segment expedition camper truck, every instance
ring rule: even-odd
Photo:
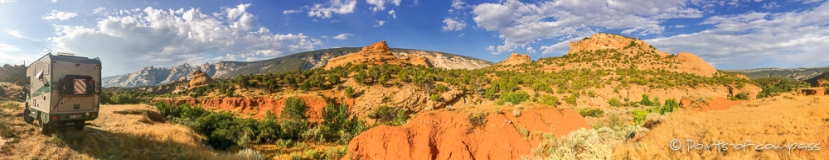
[[[86,57],[81,57],[66,53],[58,53],[55,55],[48,53],[27,67],[26,76],[31,80],[26,95],[26,106],[23,113],[25,122],[32,124],[34,120],[38,120],[41,133],[48,133],[50,129],[68,127],[74,127],[79,130],[83,130],[86,121],[94,120],[98,117],[101,74],[101,63],[98,58],[90,59]]]

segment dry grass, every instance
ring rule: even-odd
[[[669,114],[644,137],[637,142],[617,145],[613,155],[614,159],[824,159],[828,157],[829,143],[829,97],[797,96],[786,94],[774,98],[751,101],[743,105],[720,111],[702,112],[689,111],[685,110]],[[687,140],[691,140],[699,144],[730,143],[743,143],[750,140],[750,143],[759,144],[774,144],[779,145],[797,143],[820,143],[821,151],[813,151],[793,150],[790,155],[788,150],[773,150],[755,151],[753,146],[746,150],[735,150],[734,146],[729,146],[730,150],[719,152],[715,150],[692,150],[688,153]],[[668,145],[675,138],[682,142],[682,151],[674,151]]]
[[[141,122],[149,119],[146,112],[155,112],[155,108],[145,105],[116,105],[112,106],[102,106],[100,113],[101,117],[91,122],[84,131],[78,131],[70,128],[58,130],[50,135],[42,135],[38,133],[35,125],[26,124],[20,116],[0,117],[0,120],[8,121],[14,130],[15,136],[19,138],[19,143],[5,144],[8,149],[0,154],[0,159],[240,159],[240,156],[249,156],[253,154],[247,150],[240,154],[232,153],[220,153],[212,151],[202,143],[205,138],[186,126],[167,123],[151,123]],[[115,114],[116,111],[123,113],[142,113],[140,114]],[[21,107],[11,112],[15,113],[23,111]]]

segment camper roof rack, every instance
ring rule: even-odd
[[[70,53],[58,52],[57,55],[60,56],[75,56],[75,55]]]

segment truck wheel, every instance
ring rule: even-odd
[[[74,122],[77,123],[81,123],[74,126],[76,130],[82,130],[80,131],[84,130],[85,126],[85,124],[82,120],[81,122]]]
[[[43,134],[45,134],[49,133],[50,129],[48,124],[43,124],[45,123],[41,120],[38,120],[40,128],[40,132]]]
[[[29,110],[28,105],[27,103],[25,110],[24,108],[23,117],[24,117],[24,121],[29,124],[33,124],[34,118],[30,116],[31,111]]]

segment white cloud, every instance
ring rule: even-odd
[[[344,33],[337,35],[332,38],[334,39],[341,40],[345,40],[352,36],[353,36],[353,34],[347,33]]]
[[[12,36],[19,38],[27,39],[27,37],[23,36],[19,31],[7,28],[3,30],[3,31]]]
[[[14,64],[21,65],[25,61],[31,62],[33,60],[38,58],[43,55],[41,54],[33,54],[21,53],[9,54],[13,52],[18,52],[22,50],[16,46],[13,45],[0,43],[0,57],[4,57],[0,59],[0,65],[7,64]]]
[[[394,4],[395,6],[399,6],[401,2],[401,0],[366,0],[367,3],[374,6],[370,8],[373,12],[379,11],[381,10],[385,10],[385,4],[388,2]]]
[[[396,18],[397,17],[395,11],[396,10],[390,10],[388,13],[394,18]]]
[[[50,0],[51,3],[57,3],[58,0]]]
[[[670,27],[674,28],[683,28],[687,26],[684,25],[674,25]]]
[[[451,6],[452,8],[457,9],[461,9],[465,8],[465,2],[464,2],[461,0],[453,0]]]
[[[17,47],[13,45],[6,44],[0,43],[0,52],[16,52],[21,50]]]
[[[356,6],[357,0],[331,0],[326,4],[315,4],[311,7],[309,13],[308,11],[308,16],[313,17],[320,17],[324,19],[332,17],[332,13],[335,14],[348,14],[353,13]]]
[[[527,52],[532,53],[536,53],[536,49],[535,51],[533,47],[527,47],[526,50]]]
[[[283,14],[287,14],[285,15],[290,14],[301,12],[301,10],[285,10],[284,9]]]
[[[659,24],[662,20],[676,18],[698,18],[702,16],[702,11],[687,7],[685,0],[676,0],[654,1],[646,0],[620,1],[592,0],[568,0],[534,3],[523,3],[517,0],[506,0],[499,3],[485,3],[474,6],[473,13],[477,27],[490,31],[495,31],[499,32],[499,38],[503,39],[503,44],[496,47],[496,53],[508,52],[520,47],[545,39],[567,39],[586,36],[598,31],[608,29],[621,30],[625,34],[636,34],[645,35],[661,33],[665,28]]]
[[[52,10],[50,14],[47,15],[42,17],[42,19],[47,20],[61,20],[61,21],[69,19],[77,16],[77,14],[73,12],[59,12],[55,10]]]
[[[697,54],[708,62],[724,68],[747,67],[766,67],[770,66],[787,67],[799,67],[803,65],[813,66],[825,62],[829,62],[829,57],[826,56],[826,51],[829,51],[829,40],[829,3],[824,3],[811,10],[777,13],[754,12],[736,15],[722,16],[713,16],[706,19],[702,24],[711,24],[715,27],[699,32],[649,40],[646,41],[661,50],[675,53],[685,51]]]
[[[376,24],[372,26],[376,27],[380,27],[384,25],[385,23],[385,21],[379,20],[375,20],[376,22]]]
[[[18,0],[0,0],[0,3],[9,3],[18,2]]]
[[[315,46],[319,46],[323,43],[317,39],[311,38],[301,33],[297,34],[282,34],[274,33],[258,24],[254,15],[246,11],[250,4],[244,4],[222,9],[221,13],[203,13],[198,9],[192,8],[188,10],[160,9],[149,7],[120,15],[99,19],[94,27],[56,25],[56,36],[48,38],[56,50],[64,52],[69,52],[92,57],[101,57],[102,61],[106,67],[103,74],[110,75],[129,72],[149,65],[166,66],[187,63],[195,64],[202,63],[212,59],[229,60],[244,60],[270,58],[278,55],[313,50]]]
[[[771,2],[767,3],[763,5],[763,8],[766,9],[776,9],[782,6],[778,4],[774,1]]]
[[[459,31],[465,28],[466,26],[465,22],[461,21],[457,21],[448,17],[444,19],[443,22],[446,25],[442,27],[443,31]]]
[[[107,8],[103,7],[100,7],[96,8],[92,10],[94,12],[92,13],[98,14],[96,13],[101,13]]]

